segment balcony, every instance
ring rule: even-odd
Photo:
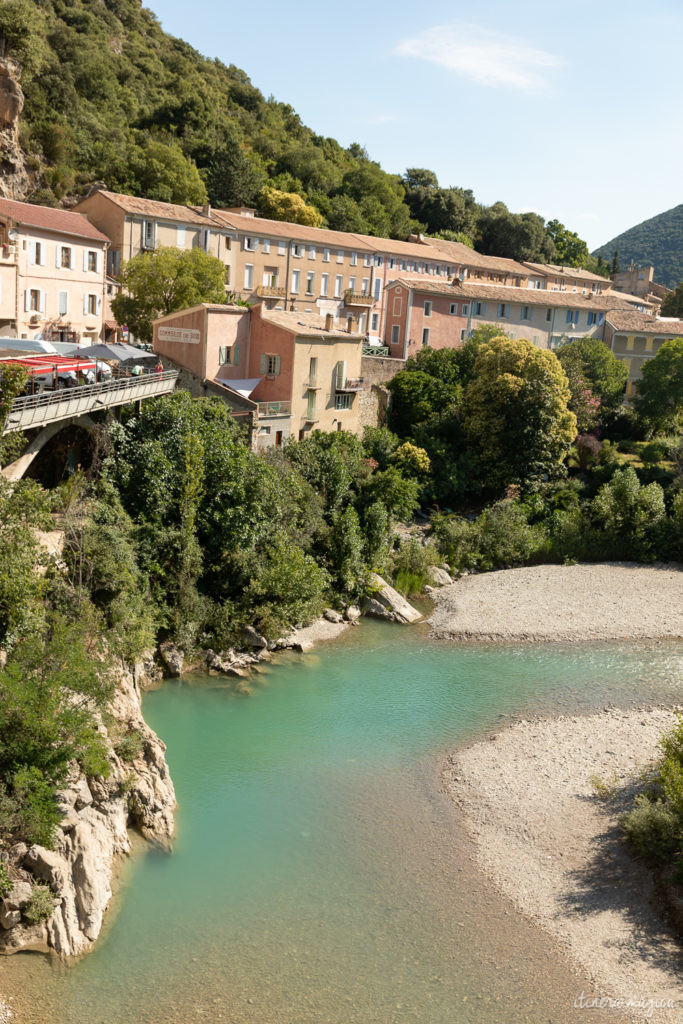
[[[274,418],[287,416],[291,416],[291,401],[272,401],[270,402],[258,402],[258,415],[259,419]]]
[[[322,385],[319,382],[317,376],[310,376],[304,385],[306,389],[311,390],[320,390]]]
[[[362,345],[362,356],[388,356],[391,354],[388,346]]]
[[[265,298],[284,299],[286,294],[285,288],[273,285],[262,285],[257,288],[257,293],[258,297]]]
[[[335,390],[339,393],[356,393],[362,391],[364,386],[364,378],[340,378],[338,377],[335,383]]]
[[[362,293],[358,293],[347,290],[344,294],[344,300],[347,307],[359,306],[364,307],[371,307],[374,302],[372,295]]]

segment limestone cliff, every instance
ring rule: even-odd
[[[65,956],[88,953],[99,934],[107,906],[112,896],[111,883],[116,856],[130,852],[129,825],[136,826],[147,840],[169,850],[174,832],[175,793],[164,755],[165,746],[141,718],[141,691],[153,678],[154,666],[151,660],[121,669],[119,683],[110,711],[118,729],[137,732],[141,739],[141,751],[130,761],[124,761],[115,751],[109,732],[101,725],[102,734],[107,734],[111,772],[107,780],[89,780],[75,770],[66,789],[60,794],[63,816],[54,850],[18,843],[10,852],[10,874],[14,883],[12,891],[0,904],[0,952],[11,953],[20,950],[54,951]],[[54,909],[50,919],[30,926],[23,915],[37,881],[46,882],[52,892]]]
[[[24,199],[27,193],[29,182],[24,155],[19,143],[18,123],[24,104],[24,96],[20,83],[21,68],[18,62],[8,57],[0,57],[0,195],[5,198],[20,200]]]

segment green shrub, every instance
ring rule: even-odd
[[[45,778],[36,766],[22,768],[15,773],[12,780],[15,809],[15,827],[17,834],[30,844],[35,843],[50,849],[54,846],[55,829],[61,818],[61,813],[57,805],[54,786]]]
[[[143,742],[142,737],[137,730],[132,730],[120,739],[115,745],[114,749],[119,758],[124,761],[133,761],[143,751]]]
[[[394,587],[406,597],[420,594],[428,580],[428,570],[435,560],[435,553],[430,546],[426,547],[421,544],[419,540],[412,538],[407,541],[403,541],[393,558]]]
[[[617,444],[618,451],[624,454],[634,455],[638,454],[639,445],[636,441],[629,439],[619,440]]]
[[[52,892],[47,885],[39,883],[34,888],[28,903],[23,910],[23,915],[29,924],[35,924],[41,921],[49,919],[52,915],[54,909]]]
[[[639,854],[656,860],[667,861],[681,849],[681,822],[673,810],[662,799],[653,799],[642,793],[635,798],[633,809],[622,817],[621,824],[627,838]]]
[[[9,876],[6,865],[2,862],[0,862],[0,898],[4,898],[12,892],[13,888],[13,884]]]
[[[645,445],[641,448],[640,455],[642,462],[647,465],[654,465],[660,462],[666,457],[667,451],[666,446],[662,443],[653,441]]]

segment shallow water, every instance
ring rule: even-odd
[[[71,967],[37,956],[17,956],[0,966],[0,992],[13,993],[17,1024],[185,1024],[190,1021],[362,1024],[391,1022],[429,1024],[585,1021],[574,1001],[588,984],[569,970],[551,941],[490,890],[477,870],[453,805],[440,789],[439,765],[446,751],[514,715],[589,709],[607,704],[680,700],[683,645],[494,648],[430,643],[422,627],[401,628],[366,621],[334,643],[303,657],[289,655],[255,679],[252,697],[237,696],[220,679],[192,677],[145,696],[144,716],[164,740],[179,802],[177,844],[172,857],[149,851],[126,863],[116,910],[93,954]],[[616,1015],[591,1011],[591,1020],[618,1020]]]

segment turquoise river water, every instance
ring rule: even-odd
[[[254,679],[252,696],[237,696],[222,679],[197,677],[169,683],[144,698],[144,716],[165,742],[179,802],[177,843],[172,857],[142,848],[122,869],[119,891],[102,937],[92,954],[71,967],[38,955],[17,955],[0,966],[0,993],[13,996],[16,1024],[187,1024],[193,1022],[432,1024],[586,1021],[573,1002],[587,983],[568,969],[551,941],[492,891],[478,871],[454,806],[440,789],[440,768],[448,751],[514,716],[680,698],[683,646],[669,643],[631,649],[615,646],[502,648],[433,643],[423,628],[366,623],[307,656],[287,655]],[[590,1021],[618,1020],[592,1010]]]

